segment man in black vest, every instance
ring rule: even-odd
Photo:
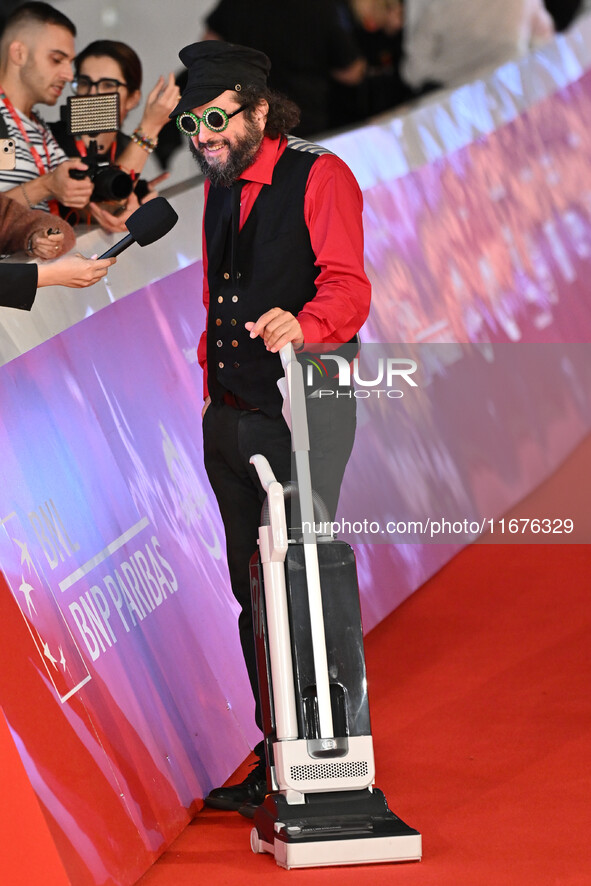
[[[203,435],[205,464],[224,522],[231,587],[241,609],[238,632],[256,703],[256,720],[260,723],[248,564],[255,550],[264,494],[249,458],[257,452],[266,456],[278,481],[291,480],[291,447],[289,430],[281,414],[282,402],[276,383],[283,373],[278,351],[290,341],[296,350],[322,344],[320,352],[354,341],[369,311],[370,285],[363,268],[362,196],[349,167],[329,151],[286,135],[300,119],[296,105],[266,87],[270,64],[263,52],[219,41],[206,41],[183,48],[179,56],[188,69],[188,83],[174,112],[179,128],[190,137],[190,147],[206,177],[204,218],[203,295],[209,318],[197,350],[204,373]],[[334,519],[340,485],[353,442],[355,427],[355,397],[334,397],[331,406],[312,395],[308,402],[308,420],[313,423],[311,454],[312,483]],[[264,800],[266,781],[262,742],[254,749],[260,759],[244,783],[212,790],[205,803],[218,808],[234,809]]]

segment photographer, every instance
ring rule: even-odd
[[[125,232],[125,220],[146,198],[155,194],[152,187],[167,177],[167,173],[148,183],[138,178],[150,154],[156,148],[159,132],[168,121],[168,116],[178,100],[180,92],[171,73],[167,79],[161,76],[147,98],[140,124],[130,137],[121,131],[100,133],[95,137],[98,163],[116,165],[131,175],[134,183],[133,193],[127,199],[122,212],[122,205],[99,206],[95,195],[90,207],[92,216],[106,231]],[[119,94],[120,125],[141,100],[142,68],[140,59],[131,47],[119,41],[99,40],[88,45],[75,59],[75,77],[72,87],[76,96]],[[53,134],[64,151],[71,156],[77,154],[83,158],[88,154],[89,136],[72,137],[64,120],[51,125]],[[111,212],[109,208],[115,209],[117,213]]]
[[[68,207],[81,208],[87,204],[92,192],[92,185],[87,179],[77,180],[70,176],[70,170],[85,170],[79,159],[68,159],[53,137],[50,130],[33,109],[36,104],[56,105],[65,85],[73,79],[72,61],[74,56],[75,26],[66,16],[46,3],[31,2],[18,7],[8,18],[0,43],[0,115],[16,148],[14,168],[0,168],[0,190],[24,206],[58,213],[58,202]]]

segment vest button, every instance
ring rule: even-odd
[[[230,278],[230,274],[227,272],[226,271],[223,275],[224,279],[227,280]]]
[[[218,365],[219,368],[222,369],[224,368],[224,364],[223,362],[219,362]]]
[[[239,296],[236,295],[232,296],[232,302],[236,303],[237,301],[238,303],[238,297]]]
[[[237,272],[237,279],[240,279],[241,277],[241,273],[239,272]]]
[[[216,319],[216,324],[217,326],[221,326],[222,324],[222,320],[219,318]]]
[[[234,362],[233,367],[236,369],[240,367],[240,364],[238,362]]]
[[[237,340],[233,340],[232,343],[232,347],[237,348],[239,344]]]
[[[223,298],[222,296],[218,296],[218,303],[223,303]]]
[[[234,318],[231,319],[231,324],[232,326],[236,326],[237,324],[237,320]]]
[[[216,343],[218,347],[222,347],[223,343],[222,340],[217,340],[217,342]]]

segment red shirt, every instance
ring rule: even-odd
[[[362,212],[362,193],[348,166],[334,154],[326,153],[319,156],[311,168],[306,187],[303,211],[319,273],[315,283],[318,292],[297,315],[306,343],[341,343],[349,341],[361,327],[369,312],[371,287],[364,270]],[[274,167],[288,145],[285,138],[271,139],[265,136],[254,163],[239,177],[245,181],[241,196],[240,227],[244,224],[263,185],[271,185]],[[209,289],[207,275],[207,245],[203,233],[203,300],[207,313],[209,305]],[[204,396],[207,396],[206,335],[205,330],[198,345],[198,359],[204,371]],[[209,191],[209,182],[205,183],[205,206]]]

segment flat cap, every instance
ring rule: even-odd
[[[271,64],[269,59],[264,53],[251,48],[215,40],[208,40],[186,46],[179,52],[179,58],[188,70],[188,80],[179,102],[169,117],[174,117],[181,113],[206,104],[227,90],[241,91],[246,86],[266,87]]]

